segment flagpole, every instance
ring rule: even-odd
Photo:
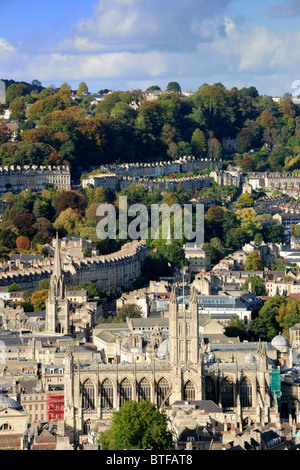
[[[185,311],[184,296],[184,268],[182,268],[182,277],[183,291],[183,310]]]

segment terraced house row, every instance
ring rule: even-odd
[[[40,191],[44,188],[46,183],[50,183],[57,189],[71,189],[71,176],[69,166],[41,166],[33,165],[31,166],[27,165],[21,166],[17,165],[13,166],[6,166],[0,167],[0,193],[4,193],[10,191],[14,193],[18,193],[26,189],[34,191]]]

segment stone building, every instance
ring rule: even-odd
[[[141,353],[136,342],[136,360],[129,362],[117,360],[112,363],[106,362],[93,362],[82,364],[75,360],[70,348],[66,354],[65,363],[65,424],[78,435],[87,435],[90,429],[100,421],[109,424],[113,411],[118,410],[128,399],[141,400],[148,399],[171,414],[174,402],[182,401],[212,400],[230,414],[231,424],[240,430],[245,423],[251,422],[264,424],[278,420],[278,407],[270,379],[270,371],[277,370],[275,363],[268,356],[269,349],[274,354],[273,348],[262,343],[257,344],[253,354],[245,344],[239,354],[232,355],[228,346],[225,357],[217,359],[215,354],[202,344],[199,331],[198,301],[195,290],[192,291],[190,301],[186,309],[178,302],[174,288],[170,296],[169,309],[169,324],[168,339],[163,339],[156,327],[144,339],[148,339],[146,349],[148,360],[139,364],[137,357]],[[124,335],[124,327],[118,332]],[[252,342],[251,349],[256,346]]]
[[[34,165],[30,166],[26,165],[21,166],[17,165],[15,166],[6,166],[0,167],[0,193],[4,193],[10,191],[14,193],[18,193],[26,189],[34,191],[40,191],[44,189],[46,183],[51,183],[57,189],[70,189],[71,185],[71,176],[69,167],[65,166],[38,166]]]
[[[206,271],[210,271],[211,267],[211,252],[203,250],[200,246],[195,245],[191,247],[191,243],[183,246],[185,257],[188,263],[191,272],[194,272],[198,273],[202,270]]]
[[[106,255],[98,255],[87,258],[76,257],[69,259],[67,256],[62,262],[62,269],[66,285],[76,286],[81,283],[88,282],[94,282],[102,289],[109,291],[118,291],[123,288],[125,289],[130,287],[135,278],[141,275],[141,268],[147,253],[148,249],[144,240],[134,240],[130,243],[126,243],[119,251]],[[10,270],[0,272],[0,287],[8,286],[15,282],[24,290],[38,287],[39,281],[43,279],[49,279],[52,273],[53,259],[46,258],[42,260],[35,260],[29,268]]]
[[[27,430],[28,414],[16,400],[4,394],[0,394],[0,450],[27,450],[28,441]]]

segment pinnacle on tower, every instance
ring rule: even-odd
[[[194,286],[191,288],[190,303],[196,303],[197,305],[197,295],[195,287]]]
[[[177,303],[176,289],[174,285],[172,287],[170,298],[170,303]]]

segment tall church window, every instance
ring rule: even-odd
[[[128,401],[132,399],[132,386],[130,381],[127,378],[123,380],[120,385],[120,406],[122,406],[124,405],[126,401]]]
[[[157,391],[157,404],[159,408],[163,403],[169,391],[169,385],[168,381],[164,378],[163,378],[158,382]],[[165,406],[169,406],[169,398],[168,398],[165,403]]]
[[[140,382],[138,386],[138,401],[151,400],[151,388],[149,380],[145,378],[143,378]]]
[[[195,399],[195,388],[194,384],[190,381],[188,381],[185,385],[183,391],[183,396],[185,401],[194,401]]]
[[[108,409],[113,408],[113,385],[110,379],[106,379],[102,384],[101,389],[101,407],[105,409]]]
[[[242,380],[240,388],[240,396],[241,404],[242,408],[247,407],[252,407],[252,385],[250,379],[246,377]]]
[[[234,406],[233,384],[232,380],[227,377],[222,381],[221,388],[221,403],[223,408],[233,408]]]
[[[82,405],[83,409],[94,409],[95,407],[95,388],[93,383],[91,379],[87,379],[84,383],[83,385],[82,398]]]
[[[216,402],[216,391],[215,384],[213,380],[210,376],[207,376],[205,380],[205,396],[206,400],[210,400],[214,402]]]

